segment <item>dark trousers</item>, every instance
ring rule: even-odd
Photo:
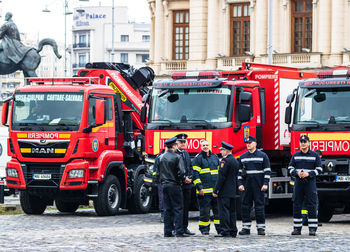
[[[189,209],[191,204],[192,188],[187,186],[183,186],[182,188],[183,196],[183,228],[185,231],[188,227],[188,223]]]
[[[164,235],[168,235],[172,234],[173,227],[174,225],[176,234],[183,234],[184,230],[183,229],[183,201],[182,190],[180,185],[173,185],[169,184],[167,185],[163,185],[164,208]]]
[[[159,207],[159,209],[162,213],[163,211],[164,206],[163,201],[164,201],[163,198],[163,187],[160,183],[157,185],[158,191]]]
[[[254,201],[255,209],[256,221],[256,225],[257,229],[265,229],[265,196],[261,189],[263,182],[259,183],[253,183],[257,181],[253,180],[244,185],[245,189],[242,193],[242,208],[241,206],[242,212],[242,227],[245,229],[251,229],[251,220],[250,213]]]
[[[220,223],[221,233],[224,235],[230,235],[237,234],[236,217],[236,203],[235,198],[222,197],[218,197],[218,207],[220,219]]]
[[[199,230],[202,232],[209,232],[210,230],[210,210],[212,209],[214,216],[214,223],[217,233],[221,233],[219,216],[218,213],[217,198],[215,198],[210,194],[209,194],[202,196],[198,196],[198,201],[200,214],[199,221]]]
[[[305,199],[306,206],[308,213],[308,223],[309,229],[313,229],[317,230],[318,223],[317,214],[317,200],[318,200],[317,196],[316,181],[315,179],[307,180],[303,180],[297,179],[295,183],[294,189],[294,193],[293,198],[294,198],[293,205],[293,216],[294,228],[301,230],[302,226],[302,216],[301,212],[304,199]]]

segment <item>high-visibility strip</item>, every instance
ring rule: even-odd
[[[295,228],[302,227],[302,226],[301,222],[300,224],[295,224],[293,225]]]
[[[301,214],[308,214],[308,210],[301,210]]]
[[[201,183],[201,180],[199,179],[197,179],[193,181],[194,185],[199,184],[197,183]]]
[[[295,222],[302,222],[302,218],[299,219],[295,218],[292,220]]]
[[[66,149],[55,149],[55,153],[58,154],[62,154],[66,153]]]
[[[31,148],[20,148],[21,153],[31,153]]]
[[[315,219],[308,219],[308,222],[316,222],[317,224],[318,220],[317,218]]]
[[[265,224],[256,224],[256,227],[259,228],[265,228],[266,227]]]
[[[242,180],[242,176],[238,176],[237,178],[238,180]]]
[[[266,179],[270,179],[270,175],[265,175],[264,178]]]
[[[308,225],[309,229],[310,227],[315,228],[319,227],[318,226],[317,222],[316,224],[313,224],[309,223]]]
[[[198,166],[193,166],[193,170],[200,172],[201,170],[202,169]]]
[[[152,175],[156,175],[156,172],[153,172]]]
[[[218,174],[218,170],[212,170],[210,171],[212,175]]]
[[[199,226],[209,226],[210,224],[210,220],[207,222],[200,221],[198,222]]]
[[[257,161],[261,161],[262,163],[263,159],[264,158],[244,158],[240,160],[242,161],[240,162],[248,162]]]
[[[148,179],[144,178],[144,181],[147,182],[152,183],[154,181],[152,179]]]
[[[271,168],[265,168],[264,171],[265,172],[271,171]]]
[[[210,170],[210,168],[203,168],[205,169],[201,169],[200,174],[208,173],[212,172]]]
[[[261,174],[265,172],[261,170],[259,170],[261,171],[257,170],[247,170],[246,173],[249,174]]]
[[[316,160],[316,157],[310,157],[298,156],[293,158],[296,160]]]
[[[220,220],[215,220],[214,218],[214,224],[220,225]]]
[[[213,193],[213,188],[205,188],[207,189],[203,189],[204,193]]]

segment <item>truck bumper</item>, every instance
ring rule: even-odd
[[[47,188],[63,190],[87,190],[87,182],[89,174],[89,165],[87,161],[83,160],[74,160],[67,164],[36,163],[20,163],[17,159],[12,159],[6,164],[6,169],[15,169],[17,173],[17,176],[7,176],[6,179],[8,187],[22,190],[33,188],[38,189],[49,189]],[[73,169],[82,175],[76,176],[72,176],[74,172],[70,173]]]

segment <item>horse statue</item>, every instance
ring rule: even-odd
[[[61,58],[62,57],[58,52],[57,46],[56,42],[52,39],[47,38],[40,41],[38,45],[38,49],[32,48],[28,51],[20,62],[16,64],[12,61],[6,57],[4,51],[0,51],[0,75],[10,74],[18,70],[22,70],[25,77],[37,77],[35,70],[39,65],[41,61],[41,57],[39,53],[43,48],[43,46],[48,45],[52,46],[54,52],[57,58]]]

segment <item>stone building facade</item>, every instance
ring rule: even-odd
[[[350,0],[206,0],[148,0],[151,16],[151,33],[150,66],[154,68],[157,74],[162,75],[178,70],[221,69],[235,69],[244,61],[263,63],[268,63],[268,18],[269,2],[272,2],[272,38],[273,64],[303,68],[312,68],[331,67],[335,65],[348,65],[350,53],[350,19],[346,18],[350,15]]]

